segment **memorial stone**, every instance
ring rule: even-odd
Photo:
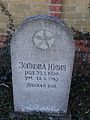
[[[67,26],[63,21],[57,18],[45,15],[41,15],[39,16],[31,17],[25,20],[24,21],[19,27],[15,33],[12,39],[11,44],[11,54],[12,72],[13,88],[14,106],[14,110],[17,112],[28,112],[26,113],[34,112],[51,113],[60,114],[62,115],[67,113],[70,88],[72,73],[73,68],[74,56],[75,49],[72,35]]]

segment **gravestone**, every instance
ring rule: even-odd
[[[74,57],[74,52],[75,50],[74,45],[73,38],[66,24],[61,21],[60,19],[53,17],[44,15],[40,15],[40,16],[31,17],[25,20],[19,27],[13,37],[11,43],[11,56],[12,70],[13,88],[14,106],[14,110],[17,112],[28,112],[26,113],[35,112],[40,112],[50,114],[48,113],[54,114],[58,114],[63,115],[67,113],[68,103],[70,88],[73,65]]]

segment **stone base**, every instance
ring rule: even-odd
[[[71,120],[71,114],[66,115],[68,116],[63,116],[51,118],[50,120]]]
[[[41,119],[44,120],[71,120],[71,116],[70,112],[65,116],[61,116],[58,114],[52,115],[54,114],[45,114],[38,112],[37,114],[36,112],[28,114],[26,113],[13,112],[10,114],[10,118],[13,120],[16,119],[14,120],[20,119],[18,120],[22,120],[23,116],[25,119],[25,117],[28,118],[26,117],[30,118],[34,119],[32,118],[37,118],[37,120]]]

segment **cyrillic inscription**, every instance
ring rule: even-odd
[[[67,68],[66,65],[60,64],[62,65],[50,64],[35,64],[29,63],[19,62],[19,69],[23,69],[25,70],[24,73],[26,84],[26,86],[32,88],[30,87],[35,88],[33,87],[41,88],[39,87],[46,88],[57,88],[56,81],[57,83],[60,79],[58,78],[63,76],[60,75],[60,71],[64,71],[65,72]],[[43,81],[43,82],[47,81],[48,82],[53,81],[54,83],[55,84],[50,84],[46,83],[48,84],[42,83],[44,84],[39,84],[38,81]]]

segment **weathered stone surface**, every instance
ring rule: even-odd
[[[11,48],[12,68],[13,90],[14,100],[14,107],[15,111],[20,112],[32,112],[34,111],[39,112],[39,111],[47,113],[57,113],[66,114],[67,112],[68,103],[69,95],[71,80],[73,66],[74,56],[74,45],[72,36],[67,26],[60,20],[53,17],[47,16],[35,16],[37,17],[32,17],[25,20],[20,26],[13,37],[11,44]]]

